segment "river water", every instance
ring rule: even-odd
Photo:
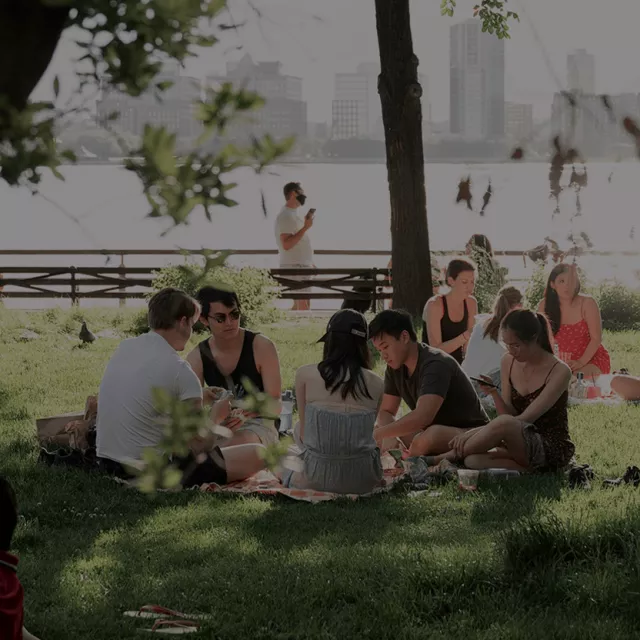
[[[87,165],[64,167],[65,182],[46,176],[41,187],[42,197],[0,183],[1,220],[0,249],[203,249],[275,249],[274,220],[282,204],[282,185],[289,181],[301,181],[309,197],[308,205],[317,209],[311,240],[316,249],[390,249],[389,201],[385,165],[381,164],[294,164],[272,168],[268,175],[258,176],[245,169],[234,176],[239,186],[230,194],[240,203],[234,209],[221,208],[208,223],[202,211],[194,211],[189,225],[167,231],[168,223],[147,218],[148,206],[135,177],[119,166]],[[589,164],[589,184],[581,193],[582,215],[570,221],[576,209],[574,190],[566,188],[560,198],[560,215],[553,216],[555,202],[549,199],[548,165],[541,163],[515,163],[490,165],[426,164],[429,233],[432,249],[462,250],[471,233],[486,233],[496,249],[524,250],[541,243],[545,236],[552,236],[566,246],[569,232],[586,231],[598,251],[640,251],[640,227],[634,238],[632,228],[640,223],[636,191],[640,182],[640,162]],[[640,267],[639,258],[582,257],[592,280],[617,277],[630,284],[639,284],[633,272]],[[318,257],[317,266],[384,266],[387,258],[357,257]],[[459,179],[471,175],[474,212],[454,203]],[[243,257],[235,262],[267,267],[277,267],[277,257]],[[37,266],[52,265],[67,266],[70,257],[38,257],[34,261]],[[520,257],[504,261],[516,278],[527,276]],[[483,216],[478,213],[489,179],[493,189],[493,197]],[[104,265],[102,257],[73,257],[73,265]],[[160,258],[127,258],[127,264],[161,265]],[[0,255],[0,265],[27,264],[29,259]],[[11,306],[43,306],[47,303],[19,300]],[[265,195],[268,213],[265,219],[260,204],[261,190]],[[567,169],[562,181],[566,186],[571,171]]]

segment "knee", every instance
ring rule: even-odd
[[[480,456],[477,454],[472,454],[464,457],[464,466],[469,469],[475,470],[481,468],[480,461]]]
[[[415,436],[410,445],[408,450],[411,457],[415,457],[425,455],[426,451],[425,444],[420,436]]]
[[[519,423],[515,417],[508,415],[501,415],[496,418],[489,423],[485,428],[496,434],[504,433],[506,431],[512,428],[515,424]]]
[[[433,425],[415,436],[412,441],[409,447],[409,452],[411,456],[419,456],[443,453],[442,451],[438,450],[438,442],[443,439],[438,425]]]
[[[409,446],[409,455],[413,457],[427,455],[430,451],[431,438],[427,431],[423,431],[416,435],[412,440]]]

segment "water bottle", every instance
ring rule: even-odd
[[[281,397],[281,409],[279,431],[283,433],[292,431],[292,422],[294,403],[293,394],[291,390],[286,390]]]
[[[578,372],[577,376],[577,380],[575,390],[575,398],[582,399],[586,398],[586,387],[584,381],[584,376],[582,372]]]

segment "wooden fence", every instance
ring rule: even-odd
[[[70,266],[66,267],[42,266],[0,266],[0,291],[5,298],[25,298],[70,299],[74,305],[83,299],[119,300],[122,306],[127,299],[144,298],[152,287],[153,273],[162,266],[127,266],[124,259],[129,256],[169,256],[184,257],[183,252],[172,250],[0,250],[0,262],[3,256],[41,257],[46,256],[68,257],[70,263],[74,256],[100,256],[106,259],[106,265],[101,267]],[[392,292],[388,270],[384,268],[342,268],[333,267],[313,269],[269,269],[271,274],[281,287],[281,298],[298,299],[368,301],[375,307],[378,301],[391,298]],[[316,256],[389,257],[390,251],[366,250],[318,250]],[[231,250],[233,256],[268,256],[277,254],[277,250]],[[594,255],[618,255],[639,256],[640,252],[595,252],[588,252]],[[521,257],[522,251],[496,251],[495,256]],[[436,251],[435,255],[456,255],[456,251]],[[315,291],[300,291],[311,286]]]

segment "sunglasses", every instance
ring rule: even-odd
[[[209,319],[213,319],[216,323],[221,324],[225,323],[228,319],[232,321],[236,321],[240,319],[241,314],[240,310],[236,309],[226,314],[222,313],[216,314],[213,316],[209,316],[208,315]]]

